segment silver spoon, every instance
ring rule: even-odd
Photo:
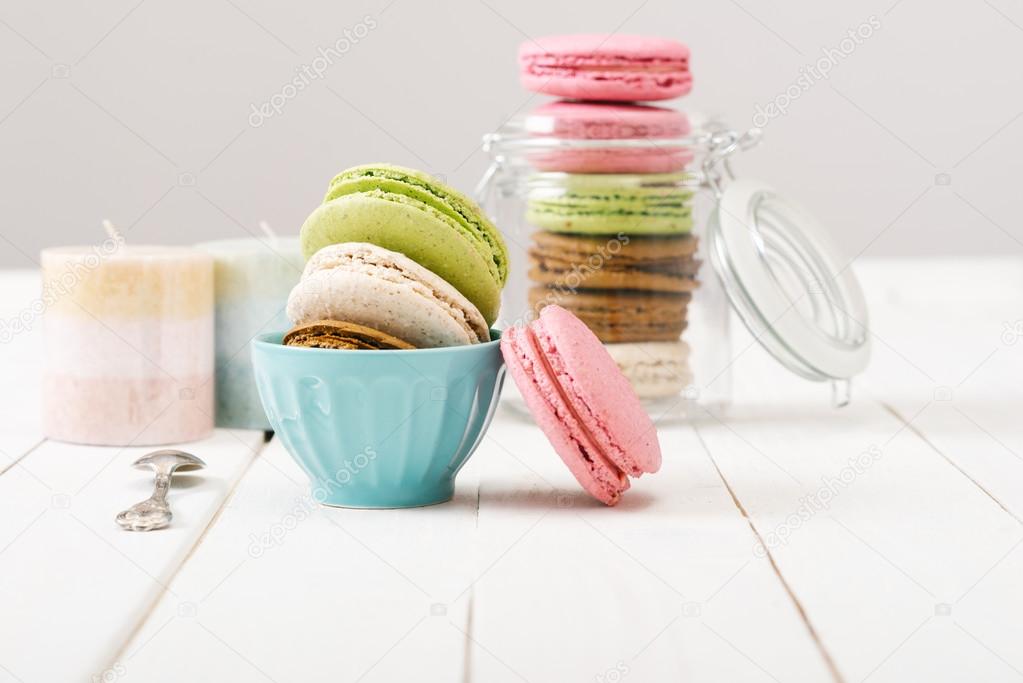
[[[124,529],[134,531],[147,531],[165,528],[170,524],[172,513],[167,502],[167,496],[170,486],[171,477],[176,470],[195,470],[205,467],[205,463],[196,456],[177,450],[160,450],[145,455],[133,463],[134,467],[151,469],[156,472],[154,492],[149,498],[118,514],[115,521]]]

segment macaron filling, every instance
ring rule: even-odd
[[[559,186],[553,187],[540,176],[529,192],[526,217],[532,225],[556,232],[578,232],[596,234],[624,232],[632,234],[677,234],[690,232],[692,225],[691,190],[684,186],[686,175],[680,174],[568,174]]]
[[[617,57],[602,58],[560,56],[552,58],[534,58],[527,61],[526,65],[529,73],[540,76],[568,73],[580,71],[591,72],[628,72],[641,71],[645,73],[685,73],[688,68],[688,60],[670,60]]]

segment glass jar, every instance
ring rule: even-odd
[[[772,355],[803,378],[834,381],[837,404],[848,401],[849,379],[865,367],[869,354],[865,304],[855,278],[824,233],[806,213],[762,183],[733,179],[728,158],[758,142],[759,132],[736,133],[717,121],[688,117],[681,126],[636,126],[635,121],[650,107],[615,105],[611,117],[598,124],[568,125],[544,107],[514,119],[497,132],[484,137],[484,147],[493,161],[476,189],[477,199],[506,237],[512,262],[498,326],[531,320],[545,304],[559,304],[577,314],[603,342],[655,417],[686,417],[695,403],[720,409],[732,400],[730,323],[733,309]]]

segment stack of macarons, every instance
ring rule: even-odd
[[[425,173],[392,165],[376,164],[351,168],[335,176],[323,201],[304,222],[299,239],[307,262],[300,281],[288,296],[287,315],[295,327],[283,338],[286,345],[339,349],[401,349],[445,347],[491,341],[489,327],[497,317],[501,291],[507,278],[507,248],[498,230],[468,198]]]
[[[530,250],[530,305],[536,311],[555,303],[578,315],[602,341],[642,398],[656,398],[679,393],[691,380],[688,368],[688,348],[680,337],[687,323],[687,307],[697,284],[696,238],[692,234],[692,193],[687,184],[686,166],[693,160],[692,147],[683,143],[691,129],[686,115],[674,109],[639,103],[676,98],[690,92],[689,51],[685,45],[669,39],[623,35],[571,35],[542,38],[522,44],[519,51],[520,79],[526,90],[564,98],[541,106],[525,117],[525,133],[550,141],[528,157],[537,174],[530,180],[526,220],[537,228]]]

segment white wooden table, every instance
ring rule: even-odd
[[[874,360],[847,409],[830,409],[827,388],[792,377],[741,336],[735,347],[736,406],[726,414],[702,414],[691,424],[662,427],[663,472],[639,481],[615,510],[588,502],[536,428],[502,413],[461,476],[454,502],[426,509],[366,512],[312,507],[303,476],[277,442],[253,432],[220,431],[210,440],[188,446],[211,465],[201,478],[175,480],[173,529],[147,534],[124,533],[112,523],[115,512],[148,494],[149,478],[128,465],[146,449],[80,448],[42,439],[38,419],[39,332],[22,333],[0,347],[3,385],[0,406],[0,681],[551,681],[1023,681],[1023,261],[866,262],[858,268],[871,305]],[[0,276],[0,319],[8,320],[30,304],[39,282],[35,272]]]

